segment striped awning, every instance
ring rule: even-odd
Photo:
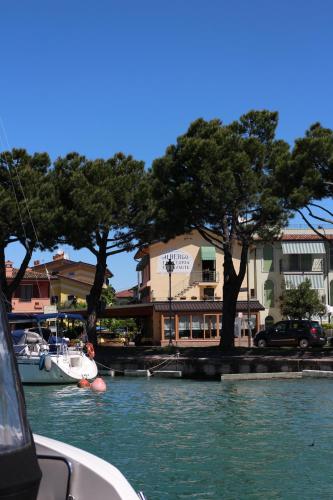
[[[325,247],[323,242],[319,241],[282,241],[282,248],[283,254],[325,254]]]
[[[214,246],[202,246],[201,249],[201,259],[204,260],[216,260],[216,251]]]
[[[285,283],[286,285],[286,289],[290,289],[294,287],[297,287],[307,279],[309,279],[311,283],[311,288],[314,289],[324,289],[324,282],[323,275],[321,274],[289,274],[284,276]]]

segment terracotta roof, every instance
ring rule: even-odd
[[[115,293],[116,298],[132,298],[134,297],[134,293],[133,289],[130,289],[121,291]]]
[[[33,279],[37,280],[40,279],[46,279],[48,280],[49,278],[46,272],[39,272],[32,270],[26,270],[24,275],[23,279]],[[17,274],[19,270],[15,268],[13,268],[12,278],[14,278]],[[55,279],[55,277],[51,276],[50,277],[51,279]]]
[[[214,312],[222,312],[223,306],[223,301],[173,301],[171,305],[174,312],[207,312],[205,311]],[[154,310],[158,312],[169,312],[169,302],[154,302]],[[250,310],[251,312],[257,311],[264,310],[264,308],[259,301],[255,300],[249,300]],[[245,300],[243,301],[237,301],[236,310],[238,312],[243,312],[247,310],[247,301]]]
[[[333,234],[326,233],[325,237],[321,237],[316,234],[305,233],[301,234],[294,234],[291,233],[287,234],[283,234],[281,238],[282,241],[290,241],[295,240],[300,241],[311,241],[316,240],[323,241],[326,239],[333,239]]]

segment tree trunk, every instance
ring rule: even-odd
[[[97,346],[97,342],[96,325],[97,317],[100,311],[100,300],[104,282],[105,278],[107,254],[106,252],[107,240],[107,234],[105,237],[101,238],[98,251],[96,269],[93,285],[87,298],[87,311],[88,315],[87,322],[87,333],[89,341],[92,342],[95,347]]]
[[[243,244],[241,254],[239,273],[237,274],[235,270],[232,258],[232,251],[228,248],[224,250],[224,268],[223,301],[222,324],[222,330],[220,344],[221,349],[226,350],[234,349],[234,326],[235,322],[237,301],[240,289],[245,275],[247,264],[248,245]]]

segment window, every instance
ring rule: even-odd
[[[312,255],[310,254],[300,254],[302,255],[294,254],[290,254],[288,260],[288,271],[298,271],[302,272],[307,271],[312,271]]]
[[[264,285],[264,306],[265,308],[269,308],[274,307],[274,283],[270,280],[266,280],[265,284]]]
[[[25,301],[31,301],[32,295],[33,297],[33,285],[21,285],[20,288],[20,300]]]
[[[52,296],[51,297],[51,304],[53,304],[53,305],[58,303],[59,299],[60,298],[56,295]]]
[[[204,300],[214,300],[214,288],[210,287],[206,287],[208,288],[204,288],[203,291]]]
[[[191,334],[191,327],[190,316],[179,316],[179,320],[178,324],[179,330],[179,338],[188,339],[190,338]]]
[[[204,337],[203,318],[202,316],[197,316],[193,315],[192,318],[192,338],[196,339]]]
[[[263,248],[263,272],[269,272],[274,271],[274,261],[273,246],[271,245],[265,245]]]
[[[170,339],[170,332],[171,334],[171,339],[174,339],[175,337],[174,322],[174,318],[172,315],[171,320],[171,322],[169,317],[164,317],[164,337],[166,340]]]
[[[278,333],[283,333],[287,331],[288,322],[280,322],[275,325],[275,329],[277,332]]]

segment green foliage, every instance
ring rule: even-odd
[[[333,130],[322,127],[319,123],[315,123],[306,132],[305,136],[296,140],[292,153],[290,162],[278,164],[275,169],[276,183],[276,189],[283,197],[285,201],[285,206],[290,209],[297,210],[301,215],[306,223],[317,233],[316,227],[318,223],[313,221],[326,222],[333,223],[333,213],[329,210],[318,205],[318,201],[333,196]]]
[[[161,234],[169,237],[197,227],[209,229],[221,235],[224,245],[230,245],[235,239],[250,244],[258,234],[267,239],[272,239],[285,223],[288,215],[285,211],[281,198],[275,194],[273,172],[277,164],[287,163],[290,155],[288,144],[274,139],[275,130],[277,125],[277,114],[266,111],[252,111],[229,125],[223,125],[218,119],[207,122],[201,118],[191,124],[187,133],[177,139],[177,144],[169,147],[164,157],[154,161],[153,168],[154,188],[153,192],[157,207],[156,222]]]
[[[120,329],[124,329],[124,328],[131,332],[135,332],[139,329],[138,328],[136,321],[132,318],[128,318],[122,319],[110,318],[112,319],[103,319],[101,322],[101,326],[108,328],[111,332],[116,332],[116,330]]]
[[[76,153],[72,153],[63,158],[59,158],[55,163],[53,174],[60,202],[63,209],[60,219],[63,241],[77,249],[85,247],[91,251],[96,258],[96,271],[93,285],[87,298],[88,312],[88,334],[91,341],[96,343],[96,335],[95,328],[99,302],[103,289],[108,257],[117,253],[133,250],[144,237],[149,226],[147,222],[150,211],[150,204],[148,175],[144,169],[143,163],[121,153],[117,154],[106,160],[99,159],[92,161]],[[113,300],[112,293],[108,293],[107,300]]]
[[[316,290],[311,289],[311,282],[307,279],[296,288],[293,288],[288,290],[284,290],[280,298],[280,306],[282,315],[295,319],[310,318],[315,315],[321,315],[325,313],[326,309],[320,300],[316,291]]]
[[[50,163],[49,156],[45,153],[37,153],[30,155],[23,149],[14,149],[0,154],[0,279],[2,291],[10,298],[19,284],[31,257],[32,253],[35,249],[52,249],[56,246],[59,234],[56,227],[56,221],[59,211],[54,185],[51,180],[49,171]],[[25,255],[22,261],[19,272],[11,284],[6,281],[4,269],[5,263],[5,251],[9,245],[16,242],[21,243],[25,250]]]
[[[86,301],[79,300],[75,302],[71,301],[66,301],[59,304],[59,310],[67,310],[71,309],[76,310],[86,309],[87,308],[87,304]]]
[[[106,306],[111,306],[114,301],[115,295],[115,291],[113,287],[111,286],[106,287],[108,288],[103,288],[102,291],[101,295],[101,299],[105,301]]]
[[[324,330],[326,330],[333,329],[333,324],[331,323],[322,323],[322,326]]]

